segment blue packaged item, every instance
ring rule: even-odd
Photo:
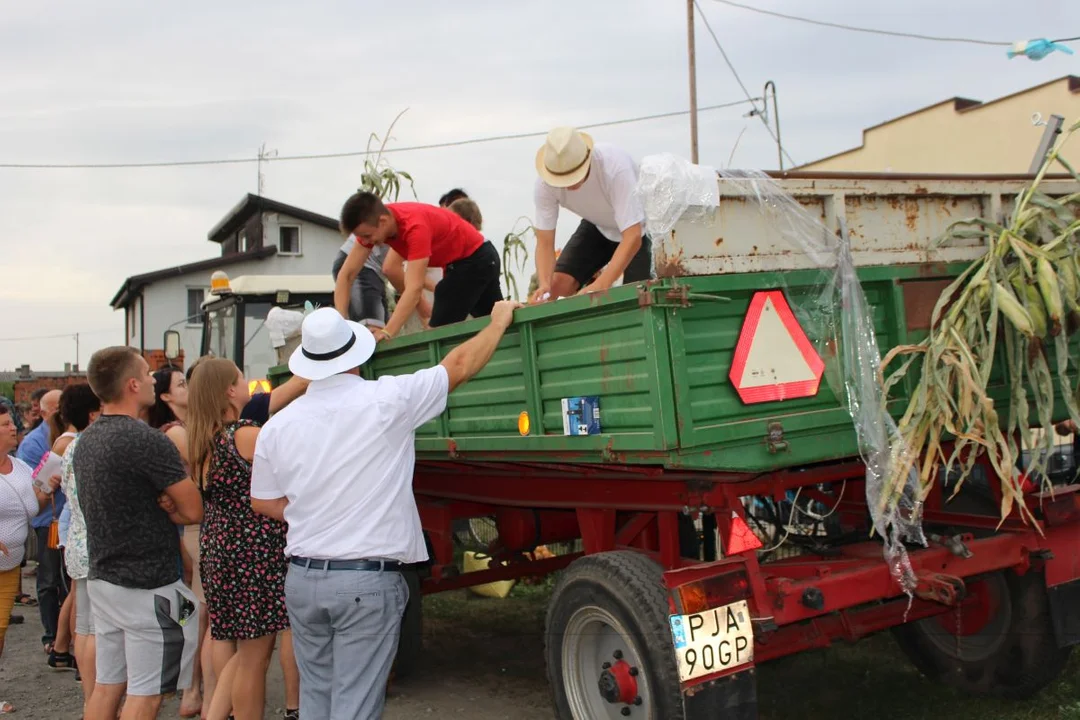
[[[601,433],[599,397],[592,396],[562,398],[563,427],[564,435],[569,436],[596,435]]]

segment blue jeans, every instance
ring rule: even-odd
[[[331,720],[366,720],[382,717],[386,686],[397,649],[401,622],[409,594],[405,578],[396,571],[315,570],[290,563],[285,584],[286,603],[291,625],[294,649],[301,680],[300,716],[307,718],[325,718]]]

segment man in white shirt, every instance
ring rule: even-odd
[[[534,192],[535,206],[534,230],[537,238],[536,261],[539,285],[531,300],[537,302],[587,292],[606,291],[622,277],[625,284],[651,278],[651,244],[644,232],[645,211],[635,191],[639,169],[630,155],[618,147],[602,143],[595,145],[590,135],[568,127],[559,127],[551,131],[536,156],[537,179]],[[555,232],[560,206],[583,218],[556,262],[555,251]]]
[[[359,367],[373,355],[376,340],[365,327],[345,320],[332,308],[318,309],[303,320],[301,345],[289,360],[294,375],[312,380],[306,394],[273,417],[262,429],[256,445],[251,482],[252,505],[256,512],[288,522],[286,554],[291,558],[285,590],[301,684],[300,716],[310,718],[380,718],[387,681],[396,652],[401,620],[409,596],[406,582],[398,571],[403,565],[426,561],[427,552],[412,487],[415,430],[445,410],[448,393],[474,375],[488,362],[520,304],[502,300],[493,307],[490,324],[474,337],[451,351],[440,365],[411,374],[366,381],[359,376]]]

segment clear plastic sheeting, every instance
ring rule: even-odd
[[[643,205],[646,217],[646,231],[653,238],[659,239],[669,234],[678,222],[703,222],[711,218],[719,204],[719,195],[715,168],[695,165],[673,154],[663,153],[644,157],[640,163],[637,191]]]
[[[886,491],[885,485],[894,463],[902,461],[908,451],[893,418],[886,411],[880,368],[882,356],[877,344],[872,312],[856,272],[846,227],[828,228],[762,171],[721,171],[719,175],[725,196],[736,195],[757,203],[771,230],[812,260],[821,273],[812,282],[784,287],[783,272],[775,274],[808,336],[814,341],[821,356],[827,359],[826,378],[838,397],[844,397],[854,425],[860,456],[866,467],[866,494],[875,532],[883,538],[885,558],[895,579],[910,596],[917,583],[904,543],[927,545],[921,526],[921,506],[917,474],[912,470],[901,490]],[[652,156],[643,163],[639,188],[644,195],[649,233],[669,232],[677,221],[694,223],[713,216],[718,202],[719,190],[714,174],[711,181],[716,189],[708,194],[700,185],[707,170],[668,156]],[[657,177],[664,172],[672,173],[672,178]]]

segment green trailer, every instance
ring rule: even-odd
[[[820,306],[825,275],[805,253],[796,252],[772,231],[745,192],[721,183],[719,208],[703,221],[681,223],[656,245],[656,280],[520,309],[488,366],[450,396],[445,412],[417,431],[414,489],[432,560],[419,570],[425,593],[560,571],[546,621],[544,652],[558,718],[756,718],[755,665],[786,655],[890,629],[923,673],[971,692],[1016,698],[1033,694],[1059,674],[1080,634],[1074,630],[1080,599],[1080,501],[1072,485],[1030,499],[1037,508],[1035,524],[999,517],[994,470],[980,461],[955,501],[949,502],[950,476],[945,475],[920,509],[926,544],[908,544],[911,585],[906,593],[896,566],[883,561],[881,540],[872,537],[865,474],[845,388],[843,308]],[[1029,178],[787,175],[778,181],[814,219],[844,233],[869,310],[869,324],[880,352],[925,338],[934,306],[946,286],[985,250],[977,238],[939,249],[932,244],[950,222],[967,216],[1000,219]],[[412,372],[435,364],[487,323],[481,318],[384,342],[361,372],[369,379]],[[462,574],[455,558],[470,542],[493,558],[487,570]],[[401,643],[413,660],[419,656],[420,603],[412,602]],[[988,390],[1004,416],[1010,388],[1001,363]],[[902,412],[914,387],[900,385],[890,394],[893,417]],[[1076,192],[1076,183],[1060,179],[1047,186],[1054,195]],[[268,373],[274,384],[289,376],[286,367]]]
[[[757,404],[744,404],[728,376],[751,301],[756,294],[771,290],[783,290],[797,317],[812,316],[821,277],[815,270],[660,279],[645,285],[615,288],[608,293],[522,308],[491,361],[474,379],[451,395],[446,412],[417,432],[416,449],[419,460],[447,460],[656,465],[671,469],[757,473],[857,456],[856,438],[845,399],[840,358],[831,336],[813,337],[815,327],[807,331],[825,365],[819,391],[815,396]],[[943,287],[962,271],[963,265],[865,267],[858,275],[873,310],[874,332],[881,349],[922,340],[929,325],[930,313]],[[487,321],[476,320],[387,342],[362,371],[367,378],[410,373],[438,363],[449,351],[475,333]],[[600,433],[576,436],[564,434],[564,398],[598,397]],[[994,388],[997,399],[1007,404],[1008,389],[1001,377]],[[898,412],[906,407],[906,393],[897,393],[892,408]]]

